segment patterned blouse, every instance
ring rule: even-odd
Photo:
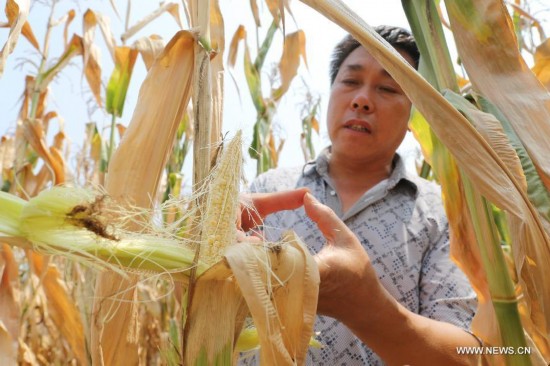
[[[442,204],[439,186],[407,172],[399,155],[394,158],[394,167],[390,176],[369,190],[346,212],[342,212],[339,198],[328,174],[329,149],[325,149],[316,160],[298,168],[279,168],[260,175],[251,186],[252,192],[269,192],[286,190],[306,186],[319,201],[333,209],[359,239],[368,254],[382,284],[393,297],[409,310],[427,317],[456,325],[468,331],[477,305],[476,297],[465,276],[449,257],[449,247],[448,224]],[[330,317],[318,316],[314,330],[320,334],[316,337],[325,346],[321,349],[310,348],[306,365],[383,365],[381,359],[351,333],[347,327]],[[268,240],[276,241],[285,230],[292,229],[297,233],[313,253],[319,252],[326,241],[314,223],[306,216],[304,208],[279,212],[267,217],[263,227]],[[247,365],[256,364],[256,356],[250,356],[240,363]]]

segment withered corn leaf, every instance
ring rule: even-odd
[[[230,44],[227,63],[230,67],[234,67],[236,63],[236,59],[239,45],[241,40],[247,39],[246,38],[246,30],[244,26],[243,25],[239,25],[232,38]]]
[[[32,267],[36,275],[42,279],[42,286],[48,299],[48,310],[52,319],[64,337],[70,345],[74,353],[76,358],[80,364],[87,364],[85,336],[84,338],[84,329],[80,313],[74,301],[72,300],[56,266],[47,263],[42,256],[36,253],[28,252],[29,261],[32,261]]]
[[[210,29],[211,43],[213,50],[211,55],[212,99],[212,108],[211,131],[210,142],[218,141],[222,133],[223,99],[224,81],[224,61],[225,43],[224,20],[220,9],[218,0],[215,0],[210,2]]]
[[[300,62],[300,58],[301,56],[307,68],[307,62],[305,44],[305,34],[301,29],[295,32],[290,34],[285,37],[283,52],[279,65],[280,76],[281,80],[281,85],[274,93],[275,100],[280,99],[287,91],[292,81],[296,75]]]
[[[549,91],[542,86],[533,73],[529,70],[518,49],[516,39],[508,12],[503,3],[497,0],[461,1],[452,0],[446,3],[456,44],[464,66],[470,77],[474,89],[498,107],[510,122],[524,145],[537,168],[546,187],[550,189],[550,120]]]
[[[303,243],[292,233],[287,233],[277,255],[265,248],[254,244],[243,243],[229,247],[225,256],[247,304],[257,329],[260,342],[260,356],[262,365],[304,364],[309,342],[313,332],[318,297],[319,273],[315,261]]]
[[[13,253],[9,245],[0,243],[0,362],[3,364],[17,364],[18,339],[20,334],[20,315],[21,307],[19,294],[18,264],[14,257]]]
[[[14,50],[20,34],[25,34],[29,37],[32,33],[26,20],[29,12],[30,5],[29,0],[8,0],[6,3],[5,10],[8,21],[8,26],[10,27],[10,31],[6,41],[0,53],[0,77],[3,73],[7,58]],[[33,35],[32,37],[33,40],[29,39],[30,42],[34,44],[37,49],[40,49]]]
[[[149,207],[153,204],[151,198],[156,196],[160,179],[177,130],[190,99],[194,65],[194,36],[191,32],[180,31],[172,39],[150,69],[139,93],[137,106],[125,135],[111,160],[106,181],[106,190],[114,198],[142,207]],[[92,357],[94,362],[115,365],[137,364],[138,356],[137,347],[130,338],[132,324],[132,301],[134,294],[136,279],[131,276],[125,279],[114,273],[105,272],[100,275],[96,289],[97,300],[94,304],[92,332]]]
[[[261,19],[260,17],[258,5],[256,0],[250,0],[250,5],[251,9],[255,22],[255,24],[257,28],[261,27]]]
[[[134,35],[153,21],[164,13],[167,12],[173,16],[178,24],[180,28],[183,28],[181,20],[179,16],[179,4],[174,2],[162,2],[159,7],[132,26],[123,33],[120,38],[124,42]]]

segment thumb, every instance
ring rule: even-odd
[[[355,236],[340,218],[334,212],[334,211],[327,206],[322,204],[309,193],[306,193],[304,197],[304,206],[306,213],[312,221],[316,223],[319,229],[330,244],[338,244],[342,247],[347,245],[341,245],[347,243],[349,238]]]

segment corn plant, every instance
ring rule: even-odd
[[[129,47],[126,42],[161,14],[170,13],[183,28],[176,2],[163,2],[155,12],[131,25],[128,14],[120,46],[109,30],[104,16],[89,9],[83,14],[84,34],[69,37],[68,29],[76,14],[73,10],[54,20],[54,0],[43,44],[38,43],[26,18],[30,7],[24,0],[7,0],[6,11],[10,33],[0,58],[0,73],[20,34],[42,53],[34,75],[29,75],[15,134],[0,139],[2,191],[0,219],[1,244],[0,327],[1,363],[13,364],[17,360],[119,364],[233,364],[242,350],[260,345],[263,364],[302,364],[312,332],[318,278],[310,254],[291,233],[280,243],[236,244],[234,223],[240,179],[239,135],[224,147],[220,145],[224,51],[223,16],[216,1],[182,1],[192,32],[181,31],[167,44],[155,36],[141,38]],[[347,29],[375,56],[401,85],[418,109],[412,125],[422,145],[425,157],[443,187],[452,234],[453,255],[469,277],[480,298],[480,306],[472,330],[489,345],[529,345],[536,351],[528,358],[487,359],[494,364],[521,364],[549,362],[547,281],[543,264],[548,262],[548,190],[547,144],[548,94],[520,60],[519,49],[534,54],[534,74],[548,86],[548,40],[537,47],[522,26],[527,20],[543,39],[542,25],[518,2],[512,4],[512,21],[498,0],[446,3],[460,55],[474,93],[469,101],[460,96],[441,35],[439,18],[421,19],[426,10],[414,1],[402,2],[417,19],[410,22],[419,43],[426,45],[424,76],[434,84],[434,90],[393,51],[382,46],[370,28],[337,0],[302,0]],[[276,107],[296,74],[304,49],[305,35],[301,32],[287,35],[279,67],[280,83],[267,94],[261,86],[266,55],[283,25],[287,2],[267,0],[267,6],[273,19],[254,61],[245,40],[244,68],[248,86],[257,114],[251,153],[258,158],[258,173],[276,165],[281,143],[275,141],[271,126]],[[48,87],[75,56],[81,56],[84,74],[96,104],[112,116],[107,139],[94,121],[86,129],[86,141],[78,158],[80,170],[71,174],[64,152],[64,134],[61,128],[51,144],[47,140],[47,130],[59,115],[48,109]],[[148,70],[129,128],[118,124],[138,51]],[[103,92],[94,35],[98,26],[112,58],[113,70]],[[181,168],[192,138],[194,143],[193,195],[181,199]],[[315,127],[317,103],[313,102],[304,114],[304,155],[307,160],[315,155],[308,141]],[[47,51],[53,27],[64,26],[65,51],[53,60]],[[238,29],[229,48],[228,66],[235,67],[238,43],[246,38],[245,28]],[[46,187],[69,181],[73,175],[81,182],[92,182],[105,188]],[[250,1],[257,28],[261,27],[257,1]],[[93,312],[85,302],[93,297]],[[116,143],[116,131],[125,138]],[[192,112],[188,112],[189,99],[193,98]],[[498,319],[500,332],[492,331]],[[301,304],[292,308],[290,298]],[[511,98],[513,89],[522,92]]]

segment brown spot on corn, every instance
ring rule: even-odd
[[[239,204],[238,198],[242,164],[242,147],[241,132],[240,130],[224,149],[221,158],[213,171],[212,179],[208,188],[208,195],[202,230],[201,240],[203,247],[201,250],[201,258],[210,263],[215,263],[222,258],[226,247],[236,241],[236,235],[237,231],[235,221]]]
[[[84,228],[92,232],[101,237],[116,241],[120,240],[116,237],[108,232],[108,226],[105,219],[102,214],[104,203],[106,196],[102,195],[97,197],[94,201],[88,204],[75,205],[72,210],[66,215],[67,221],[75,226]]]

